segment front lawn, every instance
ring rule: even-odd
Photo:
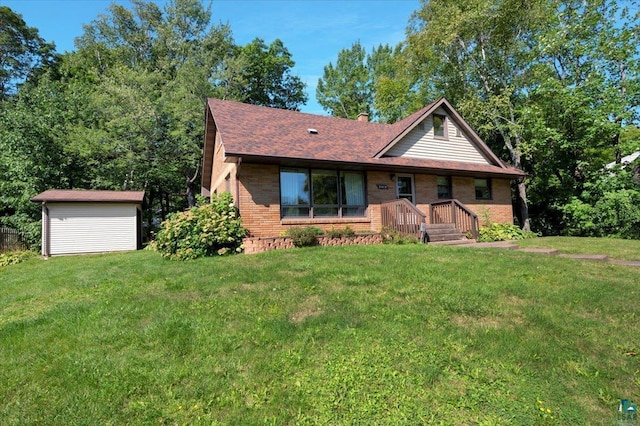
[[[502,250],[411,245],[381,246],[318,247],[181,262],[166,261],[153,252],[37,259],[0,269],[0,424],[259,424],[452,424],[559,424],[612,425],[620,398],[640,400],[640,343],[639,268]]]
[[[640,240],[626,240],[611,238],[594,238],[572,237],[544,237],[524,240],[520,240],[516,242],[520,247],[537,248],[553,248],[558,250],[562,253],[573,254],[601,254],[608,255],[611,259],[635,261],[640,261]]]

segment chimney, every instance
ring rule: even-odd
[[[360,113],[357,118],[357,121],[366,122],[370,121],[369,120],[369,114],[367,113]]]

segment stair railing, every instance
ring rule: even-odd
[[[414,236],[419,239],[423,238],[426,220],[426,215],[410,202],[406,199],[402,198],[396,200],[385,202],[381,204],[381,220],[383,228],[394,230],[400,233]]]
[[[478,236],[478,232],[479,228],[477,215],[464,205],[455,199],[438,201],[430,204],[430,224],[437,224],[453,223],[463,234],[470,233],[475,240]]]

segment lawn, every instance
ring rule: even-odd
[[[640,311],[639,296],[640,268],[503,250],[410,245],[382,246],[319,247],[182,262],[165,261],[153,252],[33,259],[0,270],[0,424],[110,425],[115,424],[344,425],[363,424],[612,425],[620,398],[640,399]]]

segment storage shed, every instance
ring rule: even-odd
[[[30,200],[42,203],[42,255],[49,256],[67,254],[110,252],[135,250],[141,248],[141,208],[144,196],[144,191],[69,190],[59,190],[54,189],[43,192]]]

